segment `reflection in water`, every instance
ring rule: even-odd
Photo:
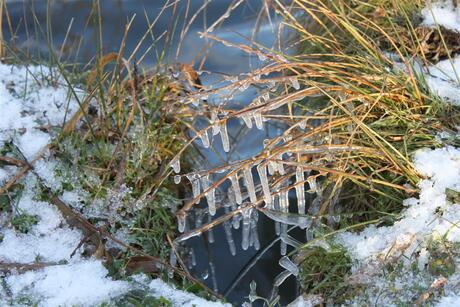
[[[155,0],[108,0],[40,1],[26,0],[8,2],[8,9],[12,22],[1,25],[7,39],[21,49],[28,49],[31,54],[39,54],[46,58],[50,42],[63,61],[85,63],[91,61],[98,52],[105,53],[119,51],[126,25],[132,20],[126,40],[126,54],[130,54],[136,49],[133,59],[142,59],[142,65],[146,67],[153,66],[163,55],[162,51],[166,49],[167,61],[198,64],[205,57],[202,69],[211,73],[201,75],[204,85],[217,84],[222,81],[222,74],[235,75],[246,72],[252,67],[260,65],[259,59],[251,57],[237,49],[225,46],[200,37],[199,32],[210,25],[226,12],[228,5],[233,2],[228,0],[211,1],[203,9],[204,0],[179,1]],[[278,264],[279,254],[279,244],[267,251],[235,286],[233,283],[253,257],[257,256],[257,252],[251,248],[245,251],[241,250],[241,231],[232,231],[236,246],[236,256],[232,256],[225,238],[224,227],[218,225],[213,234],[215,238],[214,243],[209,243],[209,235],[192,239],[186,244],[193,249],[197,265],[192,269],[193,273],[211,287],[216,287],[220,293],[228,292],[228,300],[234,303],[241,303],[249,293],[249,283],[253,280],[257,281],[258,295],[268,297],[272,286],[273,278],[282,270]],[[214,151],[202,148],[209,168],[221,164],[223,159],[227,161],[249,157],[262,149],[264,139],[273,137],[282,131],[281,127],[267,127],[263,131],[255,128],[249,131],[241,131],[242,124],[236,118],[228,122],[229,133],[234,150],[230,156],[225,155],[218,141],[214,145]],[[215,30],[212,34],[235,43],[247,43],[251,38],[261,10],[262,1],[246,1],[231,14],[222,27]],[[259,231],[261,250],[275,239],[273,223],[264,216],[259,216]],[[261,25],[256,38],[259,43],[269,47],[273,45],[276,35],[271,24],[266,23]],[[247,104],[256,93],[256,88],[250,88],[227,103],[227,107],[235,108]],[[294,280],[290,277],[280,291],[284,302],[291,300],[295,294]],[[181,40],[180,30],[198,12],[185,37]],[[152,22],[154,25],[147,34],[144,42],[137,46]],[[52,37],[45,34],[47,25],[51,29]],[[210,97],[209,102],[216,104],[222,103]],[[162,9],[166,3],[170,3],[167,10]],[[102,50],[98,50],[100,40],[102,44]],[[175,56],[179,45],[181,51]],[[99,4],[101,15],[97,15]],[[32,16],[36,16],[37,24]],[[177,31],[170,31],[173,27]]]

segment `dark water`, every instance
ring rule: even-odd
[[[118,50],[123,37],[124,27],[132,17],[136,15],[126,40],[126,55],[131,53],[148,28],[147,20],[152,21],[157,17],[166,0],[100,0],[102,37],[99,37],[98,17],[90,18],[91,13],[95,6],[92,0],[58,1],[31,1],[7,1],[11,23],[4,22],[2,26],[7,39],[20,48],[29,50],[32,55],[40,54],[46,58],[50,45],[59,53],[66,36],[66,44],[60,59],[75,62],[88,63],[97,52],[107,53]],[[208,84],[220,79],[220,73],[236,75],[260,64],[258,59],[250,56],[234,48],[230,48],[216,42],[210,46],[197,33],[223,15],[232,1],[226,0],[213,0],[198,16],[183,40],[179,53],[176,58],[180,28],[203,5],[203,0],[182,0],[174,12],[172,7],[164,12],[158,19],[147,40],[140,47],[134,58],[139,59],[155,39],[156,47],[148,52],[143,59],[143,65],[147,67],[155,64],[161,51],[166,48],[169,61],[187,63],[201,59],[205,50],[207,54],[203,69],[212,73],[202,75],[203,83]],[[191,271],[212,288],[213,284],[210,270],[209,261],[214,264],[218,292],[223,294],[228,290],[257,252],[252,248],[246,251],[241,250],[241,230],[232,230],[237,248],[237,256],[230,255],[222,225],[214,229],[215,243],[208,244],[205,237],[192,238],[187,244],[195,249],[197,264]],[[257,281],[258,295],[268,297],[272,288],[273,279],[282,270],[278,264],[279,254],[279,244],[275,244],[273,248],[269,249],[228,294],[227,299],[234,304],[240,304],[249,295],[249,283],[253,280]],[[203,150],[208,168],[222,163],[222,159],[227,161],[249,157],[262,149],[263,140],[277,135],[282,131],[282,127],[270,126],[261,131],[254,128],[249,132],[237,137],[243,124],[236,120],[230,120],[228,129],[230,135],[235,137],[236,147],[231,156],[227,156],[217,144],[216,151]],[[215,30],[212,34],[236,43],[245,43],[252,33],[258,14],[261,9],[262,0],[250,0],[242,4],[234,11],[221,28]],[[261,215],[259,221],[259,235],[261,243],[261,250],[275,239],[274,223]],[[264,21],[256,37],[257,41],[270,48],[275,42],[276,34],[270,24]],[[284,305],[295,297],[296,284],[292,276],[282,286],[280,293]],[[255,89],[251,89],[234,98],[233,107],[247,103],[255,93]],[[190,7],[188,15],[184,16],[188,2]],[[51,29],[52,36],[47,36],[47,27]],[[98,50],[99,40],[102,40],[102,50]],[[211,97],[211,103],[220,103]],[[176,32],[170,30],[175,24]],[[12,28],[14,35],[10,35]]]

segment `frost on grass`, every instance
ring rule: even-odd
[[[148,288],[148,294],[163,296],[169,298],[173,306],[195,305],[206,306],[207,301],[190,294],[170,288],[160,281],[146,282],[141,286],[137,283],[112,279],[101,261],[93,258],[85,258],[82,247],[78,246],[83,238],[82,232],[69,226],[59,210],[42,195],[42,185],[48,187],[64,201],[75,208],[79,208],[79,204],[86,196],[84,191],[73,190],[68,192],[63,188],[64,180],[77,180],[71,173],[69,178],[59,175],[60,161],[51,155],[47,147],[57,135],[60,129],[78,108],[78,103],[70,93],[62,77],[48,68],[36,66],[18,67],[0,64],[0,136],[0,155],[12,158],[25,159],[34,164],[34,170],[18,181],[9,191],[7,202],[2,197],[0,205],[0,262],[3,266],[12,268],[0,274],[0,306],[36,305],[41,306],[94,306],[109,302],[141,287]],[[21,169],[13,165],[0,165],[0,188]],[[31,269],[19,270],[14,269],[26,265],[37,267]],[[223,304],[210,302],[208,306],[220,306]],[[76,89],[77,95],[83,95],[83,92]],[[177,170],[180,165],[174,165]],[[71,186],[77,185],[74,181]]]

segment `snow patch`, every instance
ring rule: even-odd
[[[422,10],[422,15],[424,19],[422,24],[426,26],[433,27],[437,24],[446,28],[457,31],[460,31],[460,19],[459,8],[455,9],[452,1],[439,1],[429,5]],[[427,1],[428,4],[432,1]]]
[[[18,275],[12,275],[6,278],[6,282],[13,295],[17,297],[24,293],[27,295],[33,295],[35,299],[39,299],[40,303],[39,306],[46,306],[50,307],[83,305],[86,306],[94,306],[128,291],[130,287],[128,283],[124,281],[115,281],[107,277],[108,272],[101,262],[96,260],[87,260],[66,265],[59,265],[48,267],[38,271],[31,271]]]
[[[153,294],[159,297],[163,297],[170,301],[173,305],[179,307],[179,306],[190,307],[196,306],[205,307],[213,307],[226,306],[230,307],[230,304],[224,304],[219,302],[215,302],[207,301],[192,294],[187,292],[175,289],[170,286],[164,282],[160,279],[155,279],[150,283],[149,287]]]

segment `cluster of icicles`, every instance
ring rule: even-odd
[[[288,225],[296,226],[307,230],[307,239],[311,239],[311,233],[308,229],[313,221],[311,217],[306,215],[305,182],[309,185],[308,193],[316,193],[317,197],[313,202],[312,209],[321,202],[322,192],[314,176],[305,179],[305,171],[301,166],[296,167],[295,176],[295,188],[297,199],[298,214],[289,213],[289,189],[285,184],[272,194],[268,177],[278,172],[281,176],[286,174],[281,155],[277,161],[262,161],[255,167],[259,176],[263,200],[266,205],[262,208],[257,209],[253,206],[258,203],[256,186],[254,180],[251,166],[230,170],[227,177],[230,181],[230,206],[223,206],[225,213],[233,212],[239,210],[239,214],[234,214],[232,218],[222,223],[231,255],[236,255],[237,250],[232,233],[232,228],[237,229],[242,228],[242,237],[241,248],[246,251],[250,246],[259,251],[260,245],[257,228],[259,210],[274,221],[276,233],[281,238],[281,258],[278,264],[285,269],[275,280],[275,286],[279,286],[286,278],[292,275],[297,276],[299,272],[298,266],[286,256],[288,245],[298,248],[302,244],[288,234]],[[209,174],[200,176],[197,172],[185,175],[191,184],[193,197],[199,204],[200,196],[203,192],[207,201],[208,223],[217,212],[215,188]],[[223,148],[225,152],[229,152],[230,145],[226,121],[219,121],[218,117],[216,112],[211,112],[211,132],[214,137],[220,134]],[[201,235],[201,231],[191,231],[187,221],[187,213],[177,215],[179,232],[186,233],[175,240],[176,245],[192,237]],[[259,110],[254,110],[240,115],[241,119],[249,129],[253,128],[253,121],[258,129],[264,129],[264,118]],[[194,220],[196,229],[202,229],[203,223],[204,209],[194,209],[195,216]],[[181,181],[179,158],[175,158],[170,164],[176,174],[173,181],[177,184]],[[207,129],[203,129],[198,135],[204,148],[209,148],[211,144]],[[269,100],[271,94],[267,91],[255,100],[250,106],[257,106]],[[215,242],[212,227],[206,228],[209,243]],[[173,250],[170,255],[170,265],[174,267],[177,263],[177,257]],[[288,79],[297,91],[300,87],[296,77]],[[243,193],[240,184],[241,178],[248,193]],[[195,263],[192,250],[192,266]],[[246,198],[250,199],[248,203],[243,203]]]
[[[231,199],[230,206],[223,206],[225,213],[241,208],[241,214],[235,214],[231,220],[225,221],[223,225],[229,249],[232,255],[236,255],[237,250],[232,233],[232,228],[237,229],[242,228],[242,239],[241,248],[246,251],[250,246],[259,251],[260,245],[257,228],[259,210],[275,222],[275,229],[281,240],[281,253],[284,257],[280,259],[280,264],[285,270],[275,280],[275,286],[279,286],[288,276],[298,274],[298,267],[286,256],[288,244],[296,249],[302,244],[288,234],[288,226],[291,225],[306,229],[307,239],[312,239],[312,233],[308,228],[313,222],[311,215],[306,215],[305,183],[308,183],[309,188],[308,192],[317,195],[309,209],[310,214],[316,213],[322,198],[322,191],[313,175],[305,179],[305,173],[301,166],[296,168],[294,186],[297,198],[298,214],[289,213],[289,191],[287,187],[281,188],[275,193],[271,193],[269,182],[269,176],[278,172],[281,176],[286,174],[283,163],[276,161],[270,161],[259,164],[256,169],[259,176],[263,199],[265,206],[258,210],[250,205],[244,206],[244,199],[249,197],[249,205],[258,203],[256,187],[254,181],[251,167],[246,167],[239,171],[234,170],[229,178],[231,191],[228,195]],[[200,193],[207,191],[205,195],[208,207],[208,222],[211,222],[211,217],[217,213],[215,188],[210,188],[212,184],[209,174],[201,177],[194,173],[186,176],[192,187],[193,198],[199,200]],[[188,235],[184,235],[175,240],[177,244],[202,233],[190,231],[187,221],[187,215],[178,215],[178,228],[181,233],[188,231]],[[195,226],[197,230],[203,226],[203,217],[205,213],[203,209],[195,209]],[[208,228],[208,239],[210,243],[214,242],[213,229]],[[180,171],[178,159],[171,165],[176,172]],[[175,254],[171,253],[170,264],[175,266],[177,260]],[[243,194],[240,183],[241,177],[248,194]],[[177,174],[174,178],[181,178]]]

